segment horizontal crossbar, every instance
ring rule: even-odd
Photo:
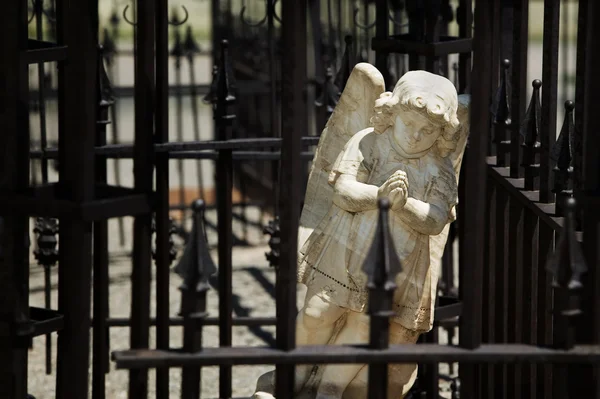
[[[290,351],[267,347],[235,347],[205,348],[202,352],[192,353],[183,353],[179,351],[171,351],[142,349],[113,352],[112,357],[118,369],[136,369],[167,368],[193,366],[281,364],[379,363],[449,363],[453,362],[490,364],[491,363],[563,363],[600,364],[600,346],[578,346],[570,350],[561,350],[518,344],[485,344],[476,349],[466,349],[458,347],[433,344],[421,344],[417,345],[395,345],[386,350],[375,350],[362,346],[327,345],[323,346],[302,346]]]

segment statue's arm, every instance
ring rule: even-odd
[[[415,230],[420,233],[432,236],[440,234],[447,223],[449,219],[449,215],[450,209],[442,201],[426,202],[409,197],[406,202],[403,208],[397,211],[399,216],[409,225]]]
[[[343,174],[338,177],[334,187],[334,191],[333,202],[339,207],[349,212],[358,212],[365,211],[377,208],[378,186],[366,184],[357,181],[355,176],[348,174]]]

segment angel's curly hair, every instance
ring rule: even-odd
[[[425,116],[435,125],[440,128],[442,132],[436,143],[436,148],[441,156],[445,157],[455,150],[458,138],[456,134],[459,126],[459,121],[457,117],[458,97],[454,86],[447,78],[424,71],[411,71],[404,74],[395,87],[393,92],[385,92],[375,101],[374,114],[370,121],[376,133],[382,133],[394,125],[397,114],[408,111],[417,112]]]

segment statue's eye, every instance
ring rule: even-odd
[[[427,135],[431,135],[434,131],[434,129],[430,128],[423,128],[422,131],[423,134]]]

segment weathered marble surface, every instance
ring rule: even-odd
[[[454,220],[458,194],[458,177],[468,133],[469,96],[459,96],[451,82],[445,78],[423,71],[410,71],[400,79],[392,92],[385,92],[383,77],[373,65],[361,63],[354,68],[339,103],[323,131],[313,162],[309,178],[299,234],[298,281],[308,287],[305,302],[297,318],[297,345],[351,344],[368,342],[369,322],[364,310],[368,299],[362,266],[374,234],[378,218],[377,199],[387,196],[392,204],[389,223],[395,248],[402,263],[402,271],[396,279],[397,289],[394,296],[395,314],[390,323],[390,340],[392,344],[415,343],[421,333],[431,329],[441,256],[446,243],[449,225]],[[366,399],[367,366],[353,365],[298,366],[296,372],[296,397],[304,399]],[[390,398],[400,398],[412,385],[416,376],[416,365],[389,365]],[[255,398],[273,398],[274,373],[270,372],[259,378]]]

